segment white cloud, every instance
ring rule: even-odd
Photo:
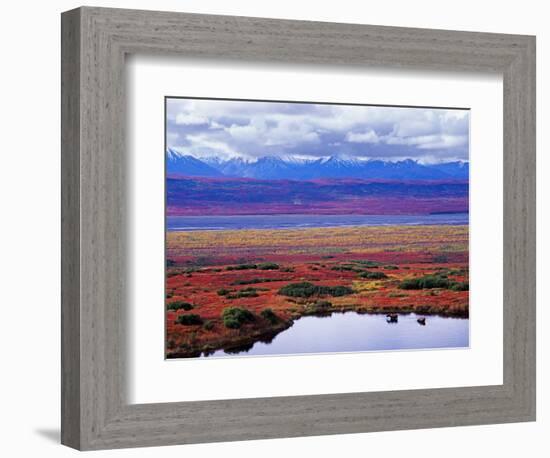
[[[350,132],[345,136],[346,141],[354,143],[379,143],[380,139],[373,129],[367,131],[359,133]]]
[[[418,136],[402,138],[403,137],[391,137],[386,140],[387,143],[391,145],[402,145],[415,146],[421,149],[442,149],[453,148],[466,145],[468,142],[467,136],[457,135],[425,135],[423,136]]]
[[[178,150],[185,150],[198,156],[204,156],[209,154],[218,153],[229,157],[238,155],[237,151],[225,142],[217,140],[210,139],[208,135],[202,134],[195,135],[189,135],[185,138],[192,144],[188,147],[179,147]]]
[[[337,105],[326,105],[187,99],[167,99],[168,146],[180,145],[189,154],[231,156],[253,158],[266,155],[307,155],[313,157],[322,157],[328,154],[337,154],[358,157],[409,157],[421,160],[428,155],[439,155],[442,159],[459,157],[467,158],[468,147],[469,111],[460,110]]]
[[[260,117],[252,119],[250,124],[242,125],[233,124],[224,130],[231,135],[232,139],[242,142],[249,143],[254,143],[261,146],[291,146],[300,143],[314,143],[319,141],[319,136],[314,127],[307,123],[299,123],[293,118],[288,116],[284,116],[275,121],[267,117]]]
[[[419,144],[419,149],[446,149],[453,148],[466,145],[468,144],[468,137],[464,135],[441,135],[437,136],[430,136],[432,137],[429,142]]]
[[[265,133],[266,138],[264,144],[267,146],[280,146],[284,145],[293,146],[302,143],[319,143],[319,134],[316,132],[314,127],[308,124],[299,123],[294,121],[290,122],[287,121],[279,123]]]
[[[437,119],[436,121],[432,116],[431,119],[413,119],[403,120],[395,124],[393,134],[398,137],[406,137],[426,135],[432,134],[438,131],[439,124]]]
[[[229,133],[233,139],[242,141],[247,142],[257,141],[259,136],[264,134],[258,127],[251,124],[246,125],[242,126],[234,124],[224,130]]]
[[[192,125],[196,125],[209,124],[209,120],[205,117],[199,116],[189,113],[178,113],[176,116],[175,121],[177,125],[185,125],[183,126]]]

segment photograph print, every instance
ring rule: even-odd
[[[174,97],[165,97],[166,212],[165,217],[165,358],[199,358],[292,355],[320,353],[469,348],[469,109],[459,108],[437,108]]]

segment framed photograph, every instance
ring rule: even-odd
[[[166,97],[166,358],[213,357],[469,347],[469,235],[469,110],[268,101]]]
[[[83,450],[301,436],[526,421],[535,420],[535,38],[526,36],[82,7],[62,14],[62,443]]]

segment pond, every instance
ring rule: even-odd
[[[277,335],[269,342],[256,342],[250,348],[236,349],[229,352],[218,350],[207,357],[244,356],[277,355],[343,352],[447,348],[469,347],[469,320],[465,318],[453,318],[437,316],[422,316],[414,314],[399,314],[396,322],[389,322],[384,314],[359,314],[355,312],[345,312],[323,317],[313,316],[303,317],[294,322],[293,326]],[[416,320],[425,318],[425,324],[421,324]]]

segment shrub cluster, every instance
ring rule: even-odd
[[[244,323],[254,321],[254,315],[249,310],[237,307],[228,307],[223,310],[222,315],[222,319],[224,324],[227,328],[236,329],[240,328]]]
[[[449,289],[450,289],[454,291],[468,291],[469,289],[469,283],[467,282],[453,282]]]
[[[380,271],[365,271],[361,273],[360,272],[359,277],[367,279],[371,279],[375,280],[388,278],[386,274]]]
[[[293,283],[285,286],[279,290],[279,294],[291,297],[305,297],[305,298],[317,295],[330,295],[336,297],[352,294],[354,291],[350,287],[340,285],[338,286],[325,286],[315,285],[308,282],[302,282],[300,283]]]
[[[226,270],[230,271],[235,270],[244,270],[257,269],[259,265],[255,264],[240,264],[238,265],[232,266],[228,266],[227,265]]]
[[[206,320],[203,325],[203,328],[208,331],[212,330],[214,327],[214,323],[212,321],[208,320]]]
[[[406,279],[401,282],[399,286],[400,289],[411,290],[425,289],[440,288],[449,288],[449,279],[443,276],[435,275],[425,275],[425,276],[416,278]]]
[[[430,289],[437,288],[450,289],[456,291],[467,291],[470,285],[466,282],[458,282],[448,279],[446,275],[436,275],[426,275],[421,277],[403,280],[398,287],[401,289],[409,290]]]
[[[346,265],[340,265],[331,267],[331,270],[336,271],[345,271],[360,272],[363,270],[359,267],[354,265],[344,264]]]
[[[253,264],[241,264],[233,266],[227,266],[226,269],[230,271],[235,270],[249,270],[253,269],[266,270],[277,270],[281,267],[277,264],[272,262],[263,262],[265,263]]]
[[[167,305],[167,309],[170,310],[174,311],[183,310],[188,311],[194,308],[194,307],[191,303],[180,301],[173,301]]]
[[[354,260],[356,261],[351,261],[357,264],[359,264],[365,267],[373,268],[377,268],[381,266],[383,264],[381,263],[376,261],[366,260]]]
[[[257,268],[260,270],[277,270],[281,267],[278,264],[270,262],[263,262],[265,263],[260,263]]]
[[[260,312],[261,317],[262,317],[267,320],[271,323],[274,324],[279,320],[277,316],[273,311],[271,308],[266,308]]]
[[[230,294],[227,294],[225,297],[228,299],[249,298],[250,297],[258,297],[257,289],[256,288],[248,287],[250,288],[245,288],[243,289]]]
[[[185,314],[177,317],[176,322],[177,324],[186,325],[198,325],[203,323],[202,319],[199,315],[195,314]]]

